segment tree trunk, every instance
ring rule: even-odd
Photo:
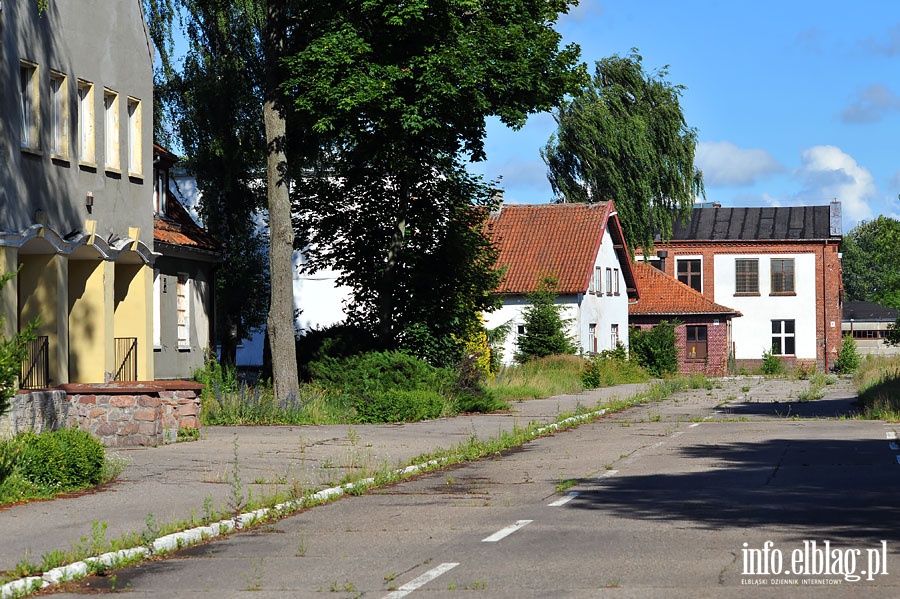
[[[282,52],[286,25],[283,4],[277,1],[270,1],[267,6],[265,55],[266,75],[266,95],[263,107],[263,114],[267,148],[267,171],[270,241],[270,304],[267,322],[267,329],[272,359],[273,388],[276,400],[281,400],[299,394],[299,384],[294,323],[293,286],[293,233],[287,175],[286,138],[286,121],[277,98],[277,62]]]

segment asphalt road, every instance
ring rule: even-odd
[[[900,479],[895,425],[841,418],[853,409],[847,387],[832,388],[824,400],[799,403],[769,384],[737,382],[727,401],[711,409],[706,390],[693,391],[659,404],[638,408],[531,443],[515,451],[312,509],[262,528],[182,551],[169,559],[142,564],[64,587],[61,597],[113,590],[153,597],[457,597],[461,591],[484,597],[735,597],[754,596],[900,597],[900,530],[894,522]]]

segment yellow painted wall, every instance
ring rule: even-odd
[[[153,268],[143,264],[115,264],[115,313],[114,317],[115,337],[137,337],[138,357],[138,380],[153,380],[152,307]]]
[[[38,323],[37,336],[48,336],[50,361],[49,383],[53,386],[68,382],[68,294],[66,290],[67,283],[68,261],[65,257],[54,254],[20,254],[20,263],[22,267],[19,277],[19,326],[20,330],[36,319]]]
[[[69,322],[69,382],[105,382],[107,374],[114,369],[113,310],[114,264],[106,261],[92,260],[71,260],[69,264],[68,308]]]
[[[17,320],[17,277],[6,283],[0,291],[0,319],[4,320],[0,332],[5,338],[9,338],[16,332]],[[0,274],[6,274],[12,272],[16,269],[18,263],[17,256],[17,249],[8,247],[0,247]]]

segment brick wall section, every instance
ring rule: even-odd
[[[703,256],[703,293],[709,300],[728,306],[728,297],[716,298],[714,288],[714,256],[728,254],[774,254],[813,253],[816,257],[816,295],[817,365],[820,369],[833,368],[841,342],[841,305],[842,297],[841,266],[839,257],[840,245],[838,240],[766,241],[686,241],[674,240],[664,244],[657,244],[657,249],[669,251],[664,265],[666,273],[676,277],[675,266],[678,256]],[[746,360],[737,365],[751,370],[759,360]],[[835,322],[835,327],[831,327],[831,322]]]
[[[147,383],[114,383],[90,385],[76,384],[65,385],[60,389],[18,394],[13,402],[13,408],[8,416],[0,421],[0,433],[13,434],[27,430],[44,431],[74,426],[92,433],[107,447],[152,446],[175,441],[179,429],[195,429],[200,427],[200,395],[203,385],[185,381],[159,381]]]
[[[675,327],[676,347],[678,351],[679,369],[679,374],[687,375],[701,373],[711,376],[723,376],[727,374],[729,346],[728,339],[728,327],[726,319],[720,317],[718,326],[714,324],[713,320],[702,316],[689,317],[685,316],[677,316],[666,318],[658,318],[646,316],[630,316],[630,324],[641,329],[650,328],[662,320],[676,320],[683,324]],[[707,359],[686,359],[686,325],[707,325]]]

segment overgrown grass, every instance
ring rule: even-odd
[[[536,359],[520,365],[504,366],[496,376],[487,383],[487,387],[496,393],[498,398],[506,401],[543,398],[561,394],[577,394],[584,390],[581,380],[581,374],[587,362],[583,357],[564,355]]]
[[[861,413],[864,418],[892,421],[900,421],[900,356],[890,357],[879,357],[867,356],[860,364],[854,377]]]

